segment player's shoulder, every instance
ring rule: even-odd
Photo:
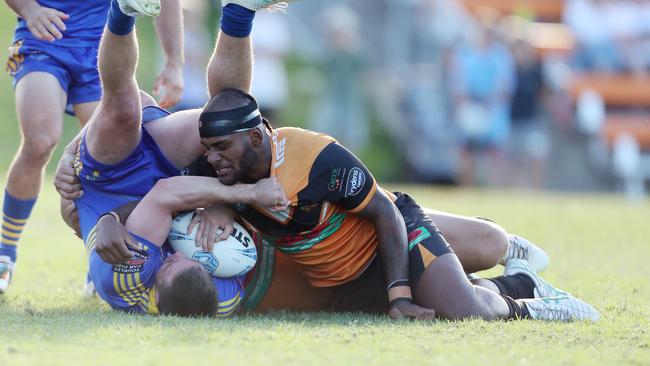
[[[309,143],[320,142],[326,145],[337,140],[326,134],[310,130],[297,127],[282,127],[274,130],[274,135],[278,136],[278,139],[285,138],[289,141],[304,141]]]
[[[287,155],[291,159],[306,163],[312,162],[324,148],[336,140],[328,135],[300,128],[292,127],[285,127],[275,130],[272,136],[272,141],[274,145],[276,154],[277,162],[281,162]]]
[[[245,292],[243,285],[243,276],[235,276],[237,277],[223,278],[219,278],[213,277],[213,282],[217,290],[218,304],[217,317],[227,317],[237,312],[244,296]]]

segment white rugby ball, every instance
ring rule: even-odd
[[[192,233],[187,234],[187,229],[195,212],[185,212],[175,217],[172,223],[170,231],[168,236],[168,240],[175,251],[179,252],[187,258],[194,260],[202,264],[210,274],[216,277],[224,278],[242,275],[248,272],[254,267],[257,257],[257,253],[255,245],[251,236],[241,225],[235,222],[232,234],[225,240],[216,242],[211,252],[206,252],[200,247],[196,245],[195,239],[198,229],[198,224],[194,227]]]

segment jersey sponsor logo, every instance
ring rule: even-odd
[[[343,179],[347,171],[347,168],[331,168],[330,174],[327,187],[329,192],[333,192],[338,191],[339,193],[342,189],[343,183]]]
[[[133,257],[128,263],[124,264],[119,264],[113,265],[113,272],[119,273],[126,274],[138,273],[142,271],[144,266],[146,262],[147,254],[140,252],[131,250]]]
[[[284,160],[284,155],[286,142],[286,138],[284,138],[279,141],[278,140],[277,135],[273,135],[272,140],[275,147],[276,155],[276,161],[274,167],[277,168],[281,166],[283,164]]]
[[[363,188],[365,184],[366,180],[365,174],[359,167],[354,167],[349,171],[346,187],[345,197],[349,197],[357,195]]]

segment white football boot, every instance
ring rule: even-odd
[[[133,17],[145,16],[152,17],[156,17],[160,14],[161,8],[161,0],[117,0],[121,11],[126,15]]]
[[[561,321],[565,322],[574,321],[590,321],[595,322],[599,320],[600,315],[594,307],[572,296],[564,296],[548,297],[536,299],[529,299],[517,300],[524,303],[532,319],[548,321]]]
[[[13,276],[13,272],[15,268],[15,265],[8,256],[0,256],[0,294],[3,294],[7,292]]]
[[[507,252],[501,260],[499,264],[506,265],[510,259],[519,259],[527,261],[530,266],[537,272],[541,272],[546,269],[549,263],[549,257],[543,250],[526,239],[516,235],[509,235],[509,244]]]
[[[507,262],[504,273],[504,276],[510,276],[518,274],[523,274],[529,277],[535,284],[534,292],[535,298],[553,297],[560,296],[572,296],[567,292],[553,286],[539,276],[529,264],[528,262],[520,259],[512,259]]]
[[[262,9],[266,9],[272,11],[284,11],[287,6],[287,2],[293,0],[228,0],[222,0],[222,7],[232,3],[243,7],[253,11],[257,11]]]

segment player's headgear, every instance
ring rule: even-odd
[[[252,96],[237,89],[225,89],[210,99],[204,108],[199,118],[199,131],[202,138],[222,136],[258,127],[262,122],[262,118],[256,101]]]

